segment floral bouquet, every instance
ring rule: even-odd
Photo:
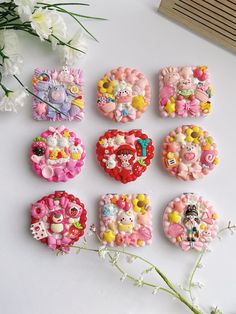
[[[0,86],[2,90],[0,94],[0,111],[8,111],[17,112],[18,108],[23,106],[24,101],[28,94],[31,94],[38,98],[40,98],[33,93],[23,84],[19,78],[23,64],[23,59],[20,53],[19,36],[17,35],[21,32],[25,32],[32,36],[37,37],[41,42],[45,42],[51,45],[53,50],[58,50],[62,56],[63,64],[67,65],[71,65],[77,62],[87,51],[87,46],[84,34],[86,34],[96,41],[96,39],[83,24],[80,20],[92,19],[105,20],[102,18],[84,15],[65,9],[69,6],[77,7],[88,6],[90,4],[77,2],[53,3],[47,3],[42,0],[38,2],[35,0],[8,0],[0,4]],[[78,25],[78,29],[71,38],[68,35],[68,31],[64,16],[68,16],[74,20]],[[4,78],[10,76],[17,80],[21,87],[20,89],[12,90],[7,87],[3,82]],[[52,106],[48,102],[47,106]]]

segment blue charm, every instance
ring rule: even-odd
[[[142,150],[142,156],[145,157],[146,157],[147,154],[146,149],[149,143],[150,143],[150,139],[144,139],[146,140],[139,139],[138,142],[141,146]]]

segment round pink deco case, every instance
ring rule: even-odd
[[[79,137],[77,137],[75,133],[64,126],[61,126],[56,128],[51,127],[40,135],[34,138],[30,150],[30,158],[33,171],[39,176],[50,182],[65,182],[79,174],[84,163],[85,157],[85,151],[84,146]]]
[[[97,88],[97,105],[100,112],[106,117],[116,122],[126,122],[133,121],[140,117],[147,109],[150,104],[151,90],[149,82],[142,73],[137,70],[123,67],[119,67],[108,72],[99,80]]]
[[[183,125],[170,132],[164,140],[162,147],[162,159],[164,167],[171,175],[183,180],[196,180],[203,177],[212,171],[218,163],[218,152],[214,140],[207,131],[204,131],[201,127],[194,125]]]
[[[170,241],[179,247],[184,251],[187,251],[192,249],[200,251],[204,248],[216,237],[218,228],[218,216],[211,204],[200,196],[193,193],[185,193],[170,202],[164,211],[163,220],[163,226],[165,234]]]
[[[80,200],[79,198],[67,193],[64,191],[56,191],[55,193],[45,196],[31,205],[31,224],[30,229],[34,238],[35,239],[48,246],[48,248],[65,252],[69,252],[71,246],[83,236],[86,227],[87,213],[85,206]]]

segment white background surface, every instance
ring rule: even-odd
[[[80,135],[85,144],[87,152],[86,164],[78,177],[64,184],[48,183],[39,178],[31,171],[28,158],[28,151],[32,139],[49,126],[48,122],[36,122],[31,117],[31,98],[20,115],[0,114],[1,143],[1,247],[0,270],[1,274],[0,313],[9,314],[63,314],[67,313],[74,314],[106,313],[119,314],[152,314],[156,313],[179,314],[190,313],[183,305],[163,293],[153,296],[148,288],[138,289],[127,282],[121,283],[118,275],[109,264],[100,261],[94,253],[73,254],[58,257],[44,246],[32,239],[29,230],[29,204],[57,189],[64,189],[80,197],[87,206],[88,214],[88,225],[97,221],[97,201],[101,193],[112,192],[124,193],[141,192],[150,193],[153,207],[154,242],[150,247],[141,249],[137,253],[148,258],[159,266],[174,283],[184,283],[197,257],[195,252],[184,253],[173,245],[164,237],[161,225],[162,213],[163,209],[168,202],[182,192],[196,192],[208,199],[216,206],[221,218],[221,226],[225,225],[229,219],[236,222],[235,171],[235,129],[235,79],[236,67],[235,56],[160,16],[156,11],[157,3],[151,0],[90,0],[91,7],[81,12],[110,18],[108,22],[87,22],[86,26],[96,35],[100,43],[90,42],[89,52],[82,64],[86,80],[86,118],[82,123],[76,122],[65,124]],[[169,65],[197,65],[206,64],[210,67],[215,94],[213,101],[213,112],[208,118],[195,120],[160,119],[157,108],[158,98],[157,73],[161,67]],[[208,130],[216,140],[220,154],[220,163],[213,173],[198,182],[182,182],[170,176],[161,168],[159,147],[164,136],[172,129],[181,124],[193,122],[197,123]],[[124,125],[116,125],[101,116],[96,108],[96,83],[106,71],[121,65],[138,68],[150,79],[152,87],[152,104],[140,120]],[[155,158],[147,172],[135,182],[123,185],[107,176],[97,164],[95,156],[95,144],[99,136],[108,129],[116,127],[125,130],[136,128],[142,128],[153,138],[156,150]],[[217,305],[227,314],[236,313],[236,303],[235,299],[236,279],[235,262],[236,254],[235,237],[226,236],[222,242],[217,240],[212,244],[213,252],[207,255],[204,261],[206,267],[199,271],[198,279],[206,283],[206,287],[198,293],[204,313],[209,313],[210,305]],[[21,34],[25,67],[21,78],[29,86],[34,67],[56,67],[60,65],[57,55],[52,52],[47,44],[40,45],[34,38],[28,39],[26,34]],[[90,240],[91,247],[98,244]]]

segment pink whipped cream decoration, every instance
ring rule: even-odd
[[[152,217],[149,197],[145,194],[136,194],[132,195],[128,194],[106,194],[101,197],[99,204],[100,234],[100,236],[104,244],[111,246],[131,246],[138,247],[147,245],[151,243],[152,235]]]
[[[51,250],[59,250],[64,252],[68,252],[70,248],[84,233],[84,229],[86,228],[87,212],[84,205],[78,198],[63,191],[56,191],[55,193],[44,197],[31,205],[31,225],[30,229],[34,238],[42,243],[47,245]]]
[[[163,221],[163,226],[165,234],[170,241],[179,247],[184,251],[187,251],[193,249],[199,251],[208,246],[209,243],[216,237],[218,228],[218,217],[212,205],[201,197],[192,193],[185,193],[170,202],[164,212]]]
[[[210,100],[213,94],[210,82],[208,68],[205,66],[187,66],[183,67],[166,67],[161,70],[159,76],[159,86],[160,90],[159,99],[159,106],[160,112],[163,117],[194,117],[205,116],[209,114],[211,110],[211,104]]]
[[[65,182],[79,174],[84,163],[85,157],[85,153],[84,146],[81,141],[76,135],[76,134],[65,127],[61,126],[57,128],[51,127],[40,135],[34,139],[30,149],[30,156],[32,168],[37,175],[42,177],[48,181],[53,182]]]
[[[208,133],[198,126],[192,125],[186,125],[177,128],[168,134],[164,141],[162,155],[163,164],[168,173],[180,179],[187,180],[195,180],[203,177],[213,170],[218,163],[218,151],[213,139]]]
[[[83,88],[84,82],[82,69],[69,69],[65,66],[63,69],[43,70],[37,68],[35,71],[32,79],[33,91],[38,97],[33,97],[33,118],[37,120],[48,120],[52,121],[71,120],[82,120],[84,116],[84,93]],[[51,105],[50,107],[47,103]]]
[[[106,73],[103,77],[98,83],[97,98],[97,104],[98,108],[102,114],[108,118],[113,120],[116,122],[126,122],[133,121],[141,116],[143,112],[145,112],[150,104],[151,92],[150,85],[148,81],[142,73],[134,69],[121,67],[112,70]]]

